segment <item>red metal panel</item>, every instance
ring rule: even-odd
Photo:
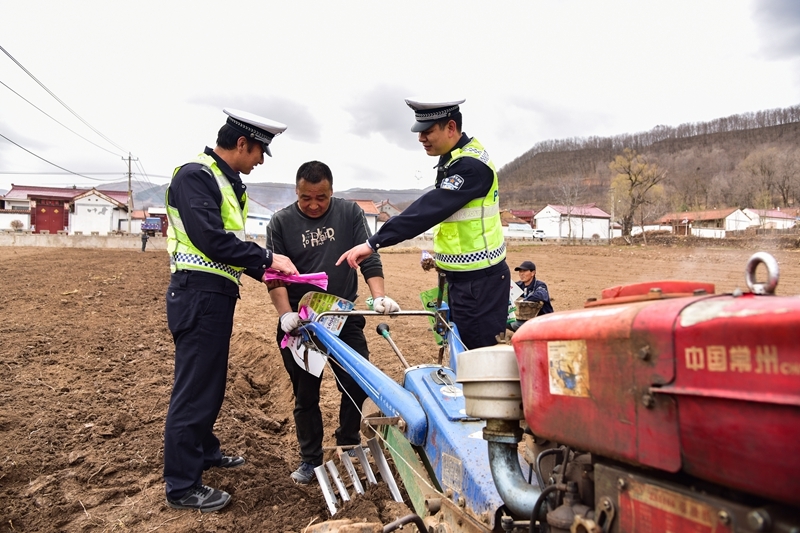
[[[690,306],[682,313],[676,331],[676,382],[661,391],[672,394],[678,400],[684,467],[686,472],[708,480],[795,505],[800,505],[800,395],[800,353],[797,346],[797,330],[800,323],[800,299],[774,296],[756,296],[748,294],[738,298],[728,296],[705,299]]]
[[[650,532],[663,531],[674,533],[729,533],[733,528],[720,522],[716,508],[696,498],[652,484],[640,482],[628,479],[626,489],[619,496],[619,530],[626,532],[646,531]]]
[[[601,293],[601,299],[618,298],[643,295],[647,294],[653,289],[660,289],[662,294],[687,294],[691,295],[695,290],[702,290],[709,294],[713,294],[715,290],[714,284],[688,281],[668,280],[661,280],[627,285],[617,286],[605,289]]]
[[[520,373],[526,420],[536,435],[606,456],[676,472],[680,465],[676,417],[674,401],[666,397],[658,398],[652,408],[645,407],[642,396],[648,392],[651,385],[665,383],[672,379],[671,330],[679,308],[674,300],[659,302],[674,307],[673,313],[656,313],[641,323],[639,332],[632,330],[637,314],[651,304],[643,303],[603,307],[548,315],[526,323],[513,337]],[[656,350],[671,355],[664,359],[653,358],[645,363],[638,355],[640,348],[648,342]],[[578,351],[585,345],[585,356],[570,360],[565,368],[559,368],[558,350]],[[559,389],[559,376],[566,374],[574,386],[572,390]],[[650,333],[643,335],[640,329],[655,325],[658,320],[662,323]]]

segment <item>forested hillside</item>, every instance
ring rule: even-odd
[[[650,164],[665,172],[665,178],[654,192],[652,213],[657,216],[668,211],[696,210],[720,207],[749,207],[761,209],[793,205],[800,199],[800,105],[791,107],[730,116],[708,122],[683,124],[676,127],[658,126],[646,132],[606,137],[576,138],[542,141],[499,170],[502,207],[512,209],[540,209],[547,204],[576,205],[591,202],[610,212],[612,172],[608,165],[627,148],[641,155]]]

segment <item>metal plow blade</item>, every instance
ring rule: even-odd
[[[370,463],[364,447],[358,446],[352,450],[357,460],[356,465],[349,453],[339,450],[338,457],[347,476],[344,481],[333,459],[314,469],[331,516],[335,515],[338,510],[340,502],[350,501],[351,497],[347,487],[351,486],[356,495],[365,494],[365,487],[356,467],[360,465],[367,486],[377,484],[377,479],[373,471],[373,465]],[[384,455],[377,438],[372,438],[366,443],[373,459],[374,465],[380,473],[382,479],[386,482],[395,501],[403,502],[402,496]]]

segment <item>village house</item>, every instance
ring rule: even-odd
[[[401,213],[402,211],[392,204],[391,204],[388,199],[377,203],[376,208],[379,212],[376,223],[376,228],[379,230],[388,219]]]
[[[503,234],[506,239],[527,239],[532,240],[534,237],[533,229],[529,222],[516,216],[512,210],[501,210],[500,213]]]
[[[535,214],[535,210],[525,210],[511,209],[510,211],[515,217],[532,226],[533,228],[534,222],[533,218]]]
[[[739,208],[726,208],[700,211],[669,213],[659,219],[659,224],[671,226],[673,234],[680,235],[690,235],[708,238],[725,238],[727,231],[743,231],[752,225],[752,219]]]
[[[73,233],[77,231],[82,233],[104,235],[114,232],[127,231],[128,219],[128,191],[113,191],[78,188],[62,188],[16,185],[12,184],[12,188],[0,200],[0,229],[11,229],[12,221],[17,220],[23,223],[23,228],[34,233]]]
[[[370,233],[373,234],[379,229],[378,220],[380,213],[375,203],[371,200],[351,200],[359,206],[363,210]]]
[[[609,231],[611,216],[594,204],[570,206],[554,205],[549,204],[534,215],[535,228],[544,230],[545,237],[550,238],[581,240],[607,240],[609,236]]]
[[[252,238],[266,237],[266,229],[274,213],[274,211],[249,197],[248,202],[248,211],[247,218],[245,222],[245,231],[246,235]]]
[[[745,208],[743,211],[751,220],[751,226],[761,229],[787,229],[795,226],[797,217],[793,212],[785,210],[777,209],[762,210]]]

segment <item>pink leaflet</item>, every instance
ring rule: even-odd
[[[323,290],[327,290],[328,280],[328,276],[325,272],[291,275],[287,275],[270,268],[266,270],[262,281],[278,280],[288,283],[305,283],[314,285],[319,287]]]

